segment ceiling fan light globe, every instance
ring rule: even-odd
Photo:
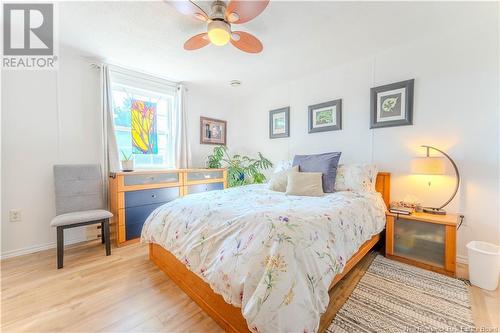
[[[208,24],[208,37],[211,43],[217,46],[221,46],[225,45],[229,42],[231,38],[231,34],[229,25],[222,21],[213,21]]]

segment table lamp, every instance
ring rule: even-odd
[[[443,208],[449,204],[457,194],[460,182],[460,177],[459,172],[457,166],[450,156],[444,152],[432,146],[423,145],[420,147],[426,148],[426,156],[424,157],[414,158],[412,162],[412,173],[416,174],[431,175],[441,175],[445,173],[445,159],[442,157],[430,157],[430,151],[431,149],[436,151],[442,154],[445,158],[449,160],[453,167],[456,175],[456,184],[453,193],[449,199],[442,205],[438,207],[424,207],[423,210],[424,212],[434,214],[444,215],[447,213]]]

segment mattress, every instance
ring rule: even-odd
[[[329,302],[328,288],[335,275],[341,272],[347,261],[363,243],[385,228],[385,205],[380,194],[376,192],[337,192],[318,197],[287,196],[283,193],[268,190],[266,185],[250,185],[241,187],[190,195],[170,202],[156,209],[148,218],[142,230],[142,242],[155,242],[170,252],[207,283],[230,304],[240,307],[249,329],[255,332],[313,332],[317,330],[322,313],[326,310]]]

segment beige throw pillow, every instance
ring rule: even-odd
[[[270,190],[282,192],[285,192],[287,188],[288,176],[289,174],[294,173],[298,173],[299,169],[298,165],[285,170],[281,171],[274,174],[273,175],[268,184]]]
[[[324,195],[323,189],[322,178],[323,173],[319,172],[297,172],[288,174],[288,182],[286,190],[286,194],[290,195],[305,196],[320,196]]]

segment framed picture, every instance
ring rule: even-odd
[[[289,131],[290,127],[289,121],[290,117],[290,107],[286,107],[284,108],[277,109],[269,112],[269,136],[271,139],[278,138],[289,137],[290,135]]]
[[[227,129],[227,122],[222,120],[215,119],[204,117],[200,117],[200,144],[207,144],[226,145]]]
[[[370,120],[371,118],[370,128],[375,128],[396,126],[411,125],[413,124],[413,99],[414,79],[404,81],[377,87],[371,88],[370,109]]]
[[[309,133],[321,132],[339,130],[342,128],[342,99],[335,100],[310,106],[308,107],[309,113]]]

